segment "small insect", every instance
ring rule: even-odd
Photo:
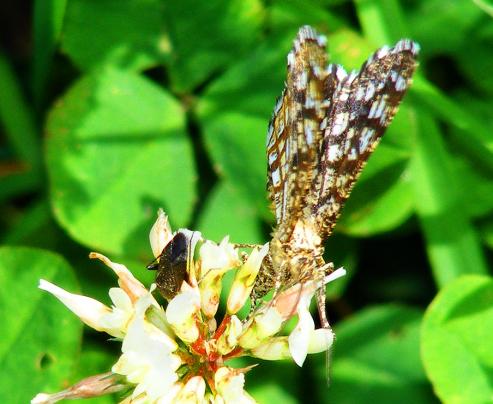
[[[181,229],[176,232],[173,237],[164,248],[161,254],[157,259],[146,267],[150,270],[157,270],[156,279],[156,284],[161,295],[169,301],[179,292],[184,280],[188,280],[188,276],[191,269],[194,247],[200,237],[200,233],[191,231],[186,229]]]
[[[287,78],[284,89],[276,104],[268,130],[267,143],[268,176],[267,188],[276,218],[276,225],[270,245],[270,253],[265,259],[252,294],[254,301],[272,289],[286,288],[296,283],[319,279],[333,270],[333,265],[323,261],[324,242],[331,233],[358,176],[396,112],[399,104],[409,86],[415,69],[419,46],[408,39],[401,40],[392,48],[382,47],[369,57],[360,70],[347,73],[341,66],[327,63],[326,38],[317,34],[310,26],[304,26],[299,31],[292,50],[288,55]],[[318,307],[322,326],[328,327],[325,311],[325,289],[318,292]]]

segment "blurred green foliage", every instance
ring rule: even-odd
[[[421,44],[420,66],[413,85],[383,141],[370,160],[327,246],[327,258],[348,269],[348,278],[328,289],[329,312],[338,333],[332,356],[330,389],[326,385],[325,356],[312,356],[301,370],[291,363],[264,363],[247,376],[247,389],[259,402],[424,403],[428,402],[485,403],[493,397],[493,285],[490,273],[493,242],[493,4],[486,0],[357,0],[210,0],[39,0],[1,4],[2,22],[0,50],[0,238],[5,247],[0,248],[0,314],[2,321],[0,402],[25,402],[40,391],[55,391],[88,375],[108,370],[119,354],[114,345],[87,329],[82,336],[80,323],[60,304],[36,288],[40,277],[108,303],[107,290],[115,281],[100,264],[87,261],[87,252],[96,249],[129,266],[137,276],[150,284],[152,277],[143,267],[151,257],[147,236],[159,206],[165,208],[174,229],[185,226],[202,231],[205,237],[218,241],[228,233],[234,242],[267,242],[273,221],[265,195],[265,134],[270,115],[283,84],[287,52],[300,25],[309,24],[328,37],[331,60],[356,69],[375,48],[408,36]],[[91,402],[113,402],[108,396]]]

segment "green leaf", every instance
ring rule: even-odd
[[[269,24],[272,30],[286,31],[290,31],[294,37],[296,34],[296,29],[304,25],[310,25],[316,28],[318,27],[322,33],[325,26],[333,30],[339,29],[345,22],[341,15],[337,16],[328,11],[327,2],[321,2],[317,0],[276,0],[271,2],[269,9]]]
[[[73,86],[55,106],[48,120],[47,158],[48,170],[52,188],[51,198],[56,218],[74,239],[95,249],[110,252],[116,255],[149,256],[148,233],[156,217],[157,207],[163,207],[169,216],[174,229],[186,224],[190,217],[194,200],[194,167],[191,146],[184,129],[184,114],[179,104],[167,93],[142,77],[112,69],[104,69],[82,79]]]
[[[367,402],[369,398],[377,403],[425,403],[434,401],[419,358],[419,327],[422,315],[419,310],[398,306],[389,305],[366,309],[337,326],[335,330],[336,335],[331,362],[330,387],[327,387],[325,358],[320,357],[316,368],[317,390],[319,397],[334,403],[350,403]]]
[[[467,0],[459,0],[451,2],[440,0],[428,0],[419,3],[412,11],[408,13],[408,25],[412,30],[412,38],[418,41],[427,52],[437,54],[456,51],[463,48],[463,46],[469,42],[470,36],[466,33],[478,23],[482,17],[483,12],[475,5],[475,2]]]
[[[365,36],[378,46],[389,42],[398,40],[404,36],[407,36],[407,28],[404,15],[397,0],[359,0],[355,2],[356,4],[356,11]]]
[[[242,190],[245,197],[252,202],[264,218],[272,218],[267,208],[265,187],[266,175],[265,139],[269,120],[276,98],[282,90],[282,81],[285,74],[285,50],[289,49],[291,40],[284,42],[277,38],[263,44],[247,58],[237,64],[211,85],[199,102],[197,109],[198,117],[203,128],[205,146],[219,175]]]
[[[32,82],[35,101],[38,109],[41,105],[43,94],[45,89],[46,81],[52,65],[52,58],[59,40],[62,29],[66,8],[67,0],[36,0],[34,3],[33,22],[34,58],[32,67]]]
[[[250,374],[246,376],[246,384],[245,388],[248,393],[252,395],[255,400],[260,403],[283,403],[292,404],[299,402],[295,397],[299,396],[299,390],[301,386],[300,381],[302,375],[301,369],[299,369],[290,362],[279,362],[264,362]]]
[[[480,229],[483,240],[489,248],[493,248],[493,215],[491,215],[485,219],[481,224]]]
[[[0,125],[5,129],[5,133],[12,148],[16,155],[21,161],[17,170],[24,172],[28,172],[36,181],[40,181],[41,157],[41,146],[38,138],[38,134],[33,114],[22,93],[21,84],[7,58],[0,51]]]
[[[357,266],[357,243],[355,239],[336,233],[330,236],[325,245],[325,262],[333,262],[335,269],[342,267],[347,270],[347,274],[343,277],[338,279],[334,282],[329,283],[326,289],[327,300],[335,300],[340,298],[343,294],[352,278],[355,274],[355,270]]]
[[[38,249],[15,247],[1,247],[0,252],[0,314],[2,321],[2,337],[0,343],[0,366],[4,374],[9,376],[0,378],[0,401],[16,403],[27,402],[40,391],[58,391],[70,375],[79,349],[82,331],[82,323],[54,297],[37,288],[40,277],[73,291],[78,289],[75,277],[69,265],[58,255]]]
[[[468,216],[474,218],[481,217],[493,211],[493,193],[491,192],[491,182],[493,179],[493,175],[486,172],[472,162],[460,156],[457,156],[451,161],[454,172],[459,172],[462,174],[456,178],[461,189],[466,189],[469,191],[463,194],[464,207]]]
[[[493,94],[493,77],[487,72],[490,70],[492,63],[491,56],[493,49],[491,38],[486,39],[478,38],[473,38],[476,40],[464,43],[462,51],[457,51],[457,61],[461,70],[467,78],[469,80],[474,83],[474,87],[490,94],[489,100],[491,100],[491,94]],[[474,54],[474,63],[471,63],[470,55]],[[491,20],[489,20],[487,24],[491,24]],[[493,6],[489,6],[493,9]]]
[[[268,121],[274,108],[275,100],[282,92],[283,82],[286,75],[286,55],[292,45],[293,35],[271,37],[259,44],[252,53],[234,65],[210,85],[199,100],[197,111],[199,118],[206,124],[214,120],[223,112],[231,112],[242,113],[248,116],[262,118],[265,123],[261,133],[250,135],[254,137],[259,136],[265,140],[267,132]]]
[[[25,172],[23,171],[24,167],[22,166],[16,167],[22,171],[19,172],[14,172],[4,176],[0,176],[0,201],[8,200],[10,198],[14,198],[22,194],[27,194],[36,190],[39,189],[40,183],[38,173],[34,173],[31,171]]]
[[[248,200],[234,184],[226,180],[216,185],[205,204],[198,222],[197,229],[201,231],[205,238],[220,242],[226,235],[230,235],[230,241],[236,243],[260,243],[264,242],[260,227],[260,223],[255,208],[250,204]]]
[[[256,386],[252,388],[247,388],[247,392],[252,395],[257,402],[262,403],[270,403],[279,402],[289,404],[295,404],[300,402],[293,395],[286,391],[285,384],[287,380],[282,380],[282,384],[273,381],[271,382],[260,383]]]
[[[450,132],[454,136],[454,140],[460,147],[462,152],[468,155],[476,164],[480,163],[489,169],[490,173],[493,172],[493,139],[491,135],[491,128],[486,122],[459,103],[445,95],[431,83],[417,76],[414,81],[409,95],[414,104],[430,112],[435,116],[450,125],[454,126],[457,130]]]
[[[230,63],[235,61],[247,50],[258,43],[261,25],[264,13],[262,2],[258,0],[212,0],[201,2],[193,0],[183,0],[166,2],[164,14],[168,31],[172,55],[167,61],[173,89],[179,93],[189,91],[208,78],[213,74],[223,70]]]
[[[29,245],[30,239],[33,235],[37,236],[41,236],[41,231],[43,232],[42,237],[38,237],[42,243],[47,240],[45,225],[50,222],[50,209],[47,201],[43,199],[42,201],[37,201],[30,206],[29,209],[25,209],[22,216],[18,218],[17,222],[12,227],[10,232],[6,234],[6,235],[2,241],[6,244],[19,244]]]
[[[258,210],[266,210],[268,203],[266,199],[265,184],[266,180],[265,141],[262,133],[265,128],[265,120],[237,113],[224,113],[207,122],[205,139],[207,149],[216,163],[216,168],[225,179],[237,185],[243,193],[242,197],[247,199]]]
[[[103,64],[111,64],[127,69],[140,69],[152,66],[163,59],[169,52],[169,42],[163,31],[163,6],[161,1],[157,0],[70,0],[67,6],[62,39],[62,48],[80,69],[87,70]]]
[[[487,273],[487,269],[479,239],[463,207],[462,195],[459,191],[458,184],[453,172],[450,157],[446,149],[436,124],[424,110],[419,115],[419,123],[420,129],[418,133],[416,152],[411,165],[417,211],[425,237],[428,254],[431,262],[436,283],[441,287],[462,274],[471,273]]]
[[[426,371],[433,384],[435,392],[443,402],[452,403],[483,403],[490,402],[493,395],[493,344],[491,336],[493,335],[493,278],[484,276],[467,275],[459,278],[445,287],[432,302],[426,312],[421,331],[422,351],[422,357]]]

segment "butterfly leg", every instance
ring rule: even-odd
[[[267,254],[264,258],[254,286],[250,295],[252,303],[251,306],[251,310],[253,311],[260,299],[264,296],[276,285],[277,277],[272,261],[270,254]]]
[[[319,315],[320,321],[323,328],[327,329],[331,329],[327,316],[326,311],[326,286],[324,285],[317,290],[317,304]],[[317,264],[318,268],[316,274],[317,279],[321,279],[325,276],[329,274],[334,271],[334,266],[332,262],[328,263],[324,263],[323,259],[321,257],[317,259]]]

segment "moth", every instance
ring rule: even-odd
[[[270,251],[263,264],[252,293],[252,298],[257,299],[272,289],[286,288],[297,283],[320,278],[333,270],[333,265],[323,261],[324,243],[331,233],[359,174],[394,116],[416,70],[419,45],[407,39],[400,40],[392,48],[384,46],[371,55],[358,71],[346,72],[342,66],[328,63],[325,37],[317,34],[310,26],[303,26],[299,31],[287,59],[287,78],[284,89],[276,104],[268,129],[267,142],[267,188],[276,218],[276,224],[270,244]],[[325,311],[325,289],[318,292],[318,308],[322,325],[328,327]]]

